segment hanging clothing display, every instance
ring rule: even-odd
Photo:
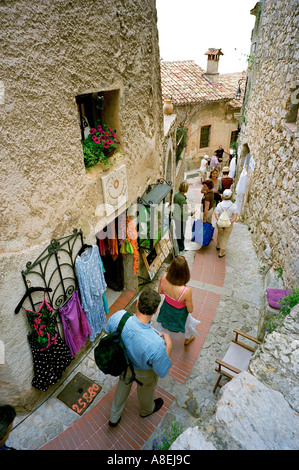
[[[114,260],[116,259],[119,253],[118,248],[118,241],[116,233],[115,224],[115,223],[113,220],[107,227],[108,242],[109,252]]]
[[[31,329],[39,348],[41,351],[48,348],[55,343],[58,333],[56,329],[56,324],[54,319],[52,315],[53,308],[49,305],[44,295],[44,298],[41,304],[38,312],[33,311],[28,309],[24,309]]]
[[[232,178],[234,178],[234,177],[236,170],[236,157],[233,157],[230,163],[229,170],[229,174],[228,176]]]
[[[82,307],[85,313],[92,332],[89,338],[92,341],[100,334],[106,323],[106,316],[102,296],[107,286],[105,280],[98,246],[94,245],[92,247],[88,247],[81,255],[76,258],[75,266],[80,290]]]
[[[32,386],[37,389],[42,391],[46,391],[50,385],[54,385],[61,377],[63,372],[71,362],[72,358],[69,347],[65,344],[58,334],[54,343],[52,343],[50,347],[41,350],[33,332],[28,335],[28,341],[32,352],[34,376],[32,380]]]
[[[118,245],[118,240],[115,225],[115,221],[111,221],[107,226],[107,231],[101,230],[98,235],[97,242],[101,256],[106,256],[106,252],[107,252],[111,255],[113,260],[115,261],[119,254]]]
[[[103,303],[105,312],[107,315],[109,312],[109,307],[108,302],[106,298],[105,293],[103,293],[102,296]]]
[[[33,360],[34,376],[32,382],[32,386],[41,391],[46,391],[50,385],[55,384],[61,377],[62,373],[70,363],[72,359],[69,347],[64,342],[56,329],[56,323],[52,315],[53,308],[47,303],[45,296],[38,312],[30,310],[24,309],[30,326],[32,331],[28,336],[28,340],[33,356]]]
[[[102,297],[102,299],[104,307],[105,313],[108,314],[109,312],[109,307],[108,302],[105,295],[105,292],[103,292]],[[104,274],[105,273],[105,269],[101,258],[100,256],[101,267]]]
[[[101,256],[105,256],[105,253],[107,249],[107,247],[105,239],[99,238],[98,237],[97,241],[100,253]]]
[[[136,227],[129,217],[127,215],[127,239],[131,244],[133,248],[133,271],[134,275],[137,275],[138,271],[139,263],[139,256],[138,245],[137,240],[138,236]]]
[[[75,291],[72,296],[67,303],[67,304],[60,308],[59,312],[60,312],[63,328],[65,343],[69,346],[72,357],[86,344],[88,337],[92,332],[84,312],[81,306],[78,294],[78,291]]]
[[[244,168],[240,176],[238,183],[236,187],[236,200],[237,212],[240,217],[242,211],[243,199],[246,191],[247,179],[247,172],[246,168]]]

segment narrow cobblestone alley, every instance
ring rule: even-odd
[[[197,328],[199,335],[186,349],[183,345],[183,333],[173,340],[172,358],[173,364],[167,377],[159,380],[157,394],[164,398],[164,405],[157,413],[144,420],[139,417],[136,389],[133,388],[120,423],[114,430],[108,427],[109,412],[117,379],[103,374],[97,369],[93,357],[93,349],[84,355],[76,368],[72,373],[37,410],[22,420],[16,421],[15,426],[9,438],[8,444],[18,449],[111,450],[143,450],[152,449],[153,438],[159,438],[168,422],[175,419],[182,424],[184,429],[197,425],[200,420],[211,412],[218,400],[217,393],[213,394],[213,388],[218,375],[215,371],[215,359],[224,353],[232,337],[234,328],[238,328],[252,335],[256,335],[260,302],[263,292],[263,283],[248,227],[241,223],[236,223],[229,241],[226,258],[219,259],[215,246],[215,234],[210,245],[199,250],[196,244],[188,241],[186,246],[190,250],[185,252],[191,271],[190,287],[192,287],[195,309],[193,315],[202,322]],[[90,407],[81,417],[56,398],[60,392],[77,372],[99,383],[103,388]],[[194,206],[198,201],[200,193],[199,177],[189,174],[190,187],[187,195],[189,204]],[[130,302],[134,296],[134,291],[124,291],[112,305],[109,315],[121,308],[130,307]],[[167,266],[164,262],[151,287],[156,288],[160,278]],[[191,238],[192,218],[187,223],[187,241]]]
[[[299,450],[299,234],[298,185],[299,163],[299,32],[298,28],[299,0],[217,0],[212,4],[192,0],[183,4],[178,0],[146,0],[94,2],[20,0],[0,2],[1,27],[0,126],[1,131],[0,238],[0,450],[19,450],[6,456],[32,455],[29,451],[100,450],[100,464],[126,464],[145,469],[146,464],[171,465],[201,463],[197,450]],[[95,362],[95,350],[122,310],[129,312],[123,338],[144,385],[140,393],[138,375],[129,390],[117,389],[119,378],[102,372]],[[97,362],[105,372],[123,358],[109,362],[108,347],[101,355],[96,351]],[[174,320],[180,333],[171,333],[162,340],[156,333]],[[157,294],[162,276],[169,272],[164,295]],[[207,247],[197,243],[211,231],[214,236]],[[178,253],[187,259],[191,275],[186,270]],[[160,303],[152,319],[150,329],[148,314]],[[172,278],[169,266],[179,265]],[[188,455],[188,462],[171,457]],[[184,237],[175,231],[184,227]],[[147,287],[157,292],[145,293]]]

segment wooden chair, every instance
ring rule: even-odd
[[[217,388],[217,387],[221,387],[220,382],[222,376],[226,377],[230,380],[248,367],[249,361],[256,348],[255,349],[240,341],[239,342],[238,336],[240,335],[247,339],[252,341],[257,344],[262,344],[257,339],[239,330],[234,329],[235,337],[232,341],[230,345],[228,350],[222,360],[217,358],[215,361],[217,365],[215,369],[220,375],[217,381],[213,390],[214,394]]]

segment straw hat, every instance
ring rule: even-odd
[[[230,170],[230,168],[226,166],[224,168],[223,166],[222,172],[229,172]]]

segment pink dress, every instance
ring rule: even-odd
[[[86,344],[88,337],[92,332],[84,312],[82,308],[79,300],[78,291],[75,291],[70,299],[66,305],[62,307],[59,311],[61,316],[64,334],[65,343],[69,346],[72,357],[78,352],[78,350]]]

